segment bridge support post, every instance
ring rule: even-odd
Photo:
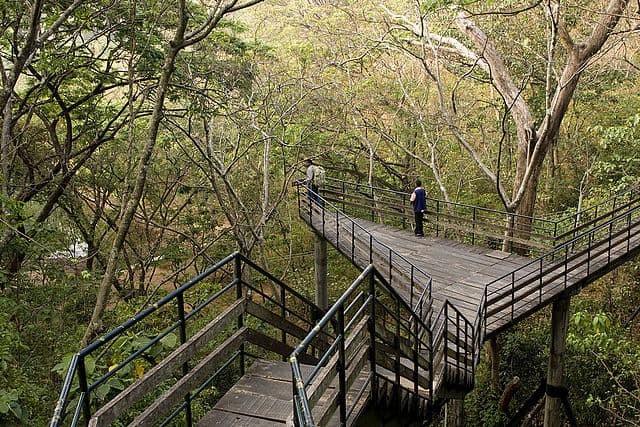
[[[499,375],[500,371],[500,350],[498,341],[498,337],[492,337],[488,340],[487,340],[485,345],[486,353],[488,357],[490,365],[490,371],[491,385],[494,391],[499,391],[500,387],[500,379]]]
[[[447,401],[445,405],[445,427],[464,427],[465,425],[464,398],[460,399],[456,398],[452,398]]]
[[[328,297],[327,274],[327,241],[320,235],[316,233],[314,235],[314,251],[315,273],[315,304],[322,309],[327,310],[328,308]]]
[[[547,393],[545,399],[544,427],[558,427],[562,425],[561,416],[563,412],[563,404],[560,396],[556,393],[551,391],[564,389],[564,357],[566,346],[566,339],[568,331],[570,297],[566,297],[553,303],[551,323],[551,342],[550,353],[547,376]]]

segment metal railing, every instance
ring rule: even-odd
[[[639,250],[640,242],[636,237],[640,234],[640,198],[624,203],[624,207],[616,208],[614,218],[610,212],[597,216],[598,220],[591,221],[595,226],[566,241],[553,250],[487,285],[485,291],[487,318],[486,329],[500,329],[532,310],[532,305],[539,306],[546,302],[560,291],[564,291],[571,287],[581,286],[586,279],[591,281],[609,271]],[[503,311],[508,308],[508,313]]]
[[[433,364],[439,381],[465,387],[472,387],[475,370],[487,332],[503,328],[517,318],[535,310],[550,299],[561,286],[564,291],[570,282],[574,286],[580,286],[581,280],[593,280],[638,250],[639,243],[630,243],[639,232],[638,222],[640,199],[635,189],[630,189],[580,211],[554,219],[530,217],[494,210],[429,198],[427,202],[427,227],[435,235],[504,250],[512,250],[538,257],[526,265],[487,285],[478,309],[475,321],[471,322],[447,300],[439,312],[427,323],[432,335]],[[323,227],[325,215],[323,207],[330,206],[333,226],[341,221],[350,224],[355,222],[347,214],[392,226],[411,227],[413,217],[408,194],[366,185],[331,179],[327,179],[327,184],[320,191],[324,205],[304,204],[299,196],[299,207],[309,211],[300,215],[310,222],[314,215],[321,218]],[[371,251],[372,259],[380,249],[371,244],[363,244],[363,248]],[[341,247],[336,231],[335,246],[349,257],[349,248]],[[510,241],[510,245],[499,245],[497,239]],[[390,266],[393,260],[391,256],[386,259]]]
[[[562,224],[555,220],[528,216],[427,197],[425,217],[425,230],[435,236],[462,241],[466,243],[513,251],[540,252],[555,246],[558,234],[565,231],[560,228]],[[361,184],[328,178],[321,192],[326,200],[341,208],[343,212],[361,218],[403,228],[413,227],[414,215],[410,201],[410,193],[397,191]],[[502,245],[505,239],[509,241],[509,245]]]
[[[595,226],[631,208],[630,203],[637,203],[637,192],[635,187],[610,196],[605,200],[574,213],[568,214],[563,213],[554,218],[530,216],[427,197],[427,207],[425,215],[425,230],[436,236],[487,247],[538,256]],[[363,184],[328,178],[321,192],[325,200],[339,207],[342,212],[357,217],[409,229],[413,224],[414,216],[409,199],[411,194]]]
[[[368,392],[375,397],[381,381],[391,381],[394,385],[396,401],[394,405],[397,411],[401,411],[401,393],[411,402],[410,409],[416,412],[430,407],[434,396],[433,383],[431,336],[426,325],[422,321],[386,281],[371,263],[336,302],[290,356],[293,384],[294,423],[299,426],[327,425],[333,414],[332,408],[337,408],[339,420],[332,419],[331,424],[348,425],[358,413],[360,399]],[[319,362],[304,374],[298,356],[306,353],[322,331],[330,327],[334,330],[335,340],[327,350],[318,356]],[[407,378],[412,384],[412,388],[403,388],[400,378]],[[380,371],[388,367],[387,375],[383,375]]]
[[[233,365],[240,376],[244,373],[246,357],[257,358],[257,354],[250,352],[245,345],[251,344],[259,352],[279,356],[283,361],[299,341],[324,313],[312,302],[240,254],[234,253],[134,316],[129,320],[73,355],[50,426],[87,424],[92,417],[105,407],[98,404],[95,394],[112,378],[132,369],[136,363],[143,364],[149,363],[149,350],[174,331],[178,333],[180,346],[177,351],[188,345],[193,349],[194,332],[200,331],[202,326],[209,321],[232,302],[236,308],[226,317],[233,320],[224,331],[210,334],[219,342],[225,335],[239,334],[242,329],[245,335],[238,335],[236,350],[224,362],[219,370],[207,376],[206,381],[188,394],[184,400],[161,425],[166,425],[179,416],[184,416],[181,424],[191,426],[193,422],[192,404],[210,383]],[[111,352],[120,340],[137,330],[146,332],[155,331],[147,344],[128,355],[121,361],[113,361]],[[249,316],[259,319],[261,326],[259,331],[252,330],[248,324]],[[260,339],[268,344],[277,341],[281,343],[277,348],[290,349],[279,354],[274,345],[260,346]],[[189,367],[184,361],[182,372],[183,376],[187,375]],[[103,372],[91,372],[94,366],[103,366]],[[210,291],[211,283],[205,283],[207,279],[219,284]],[[260,304],[251,303],[251,298],[261,298]],[[264,315],[264,310],[270,310],[271,314]],[[245,281],[244,276],[250,277],[250,282]],[[133,381],[128,392],[137,382]],[[241,309],[240,300],[246,309]],[[262,289],[268,285],[268,292]],[[179,375],[174,380],[181,380]]]
[[[298,206],[301,217],[310,224],[329,242],[349,258],[353,263],[361,268],[365,265],[381,261],[390,267],[387,271],[381,272],[389,284],[399,291],[406,290],[406,301],[423,320],[429,318],[431,310],[431,277],[389,246],[373,237],[371,233],[361,226],[351,217],[342,212],[337,206],[320,195],[308,191],[303,186],[298,186]],[[406,283],[409,283],[409,289],[406,289]]]

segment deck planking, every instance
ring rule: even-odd
[[[197,427],[222,426],[253,427],[280,427],[293,425],[292,376],[290,363],[261,359],[257,359],[242,377],[234,385],[198,423]],[[369,393],[365,393],[357,403],[355,391],[364,385],[369,371],[365,369],[355,380],[353,386],[347,394],[347,405],[356,404],[356,414],[363,409],[368,401]],[[303,377],[307,377],[314,368],[308,365],[300,365]],[[339,425],[339,415],[336,410],[328,425]],[[320,398],[319,406],[314,410],[314,415],[322,410],[324,398]],[[334,383],[329,389],[336,388]]]
[[[378,241],[391,248],[432,278],[432,296],[434,303],[434,313],[438,312],[447,299],[464,314],[470,322],[474,322],[487,285],[519,268],[523,268],[532,261],[530,258],[493,249],[470,245],[433,236],[415,237],[411,231],[394,228],[365,220],[352,218],[361,228],[369,233]],[[376,267],[384,269],[389,267],[376,265]]]
[[[478,314],[485,291],[490,295],[505,291],[515,300],[511,303],[504,299],[497,305],[504,307],[488,317],[486,331],[488,335],[499,331],[550,303],[561,294],[575,292],[587,283],[612,268],[611,257],[621,253],[621,259],[625,259],[635,254],[640,247],[640,225],[631,226],[628,236],[617,236],[620,242],[612,247],[607,253],[593,258],[589,263],[592,271],[585,271],[587,254],[578,255],[567,261],[541,262],[519,255],[433,236],[415,237],[411,231],[341,214],[323,215],[322,209],[316,209],[312,221],[306,220],[329,241],[361,268],[366,267],[373,258],[373,263],[379,271],[386,272],[397,279],[393,284],[397,292],[409,303],[410,297],[409,265],[413,265],[432,278],[433,316],[437,314],[447,300],[455,307],[472,323],[476,322]],[[519,281],[529,281],[521,288],[513,288],[512,277]],[[373,239],[373,257],[369,252],[369,234]],[[568,269],[564,278],[552,278],[565,273],[564,268]],[[394,254],[395,259],[389,261],[389,252]],[[629,245],[635,248],[629,252]],[[535,289],[543,284],[543,289]],[[406,262],[397,257],[402,256]]]
[[[502,291],[503,299],[496,305],[503,308],[493,312],[487,319],[486,335],[500,331],[552,302],[561,295],[576,293],[584,286],[638,253],[640,249],[640,224],[635,223],[624,232],[594,244],[588,251],[569,252],[569,258],[563,261],[561,252],[558,260],[548,261],[536,260],[523,256],[432,236],[416,237],[410,231],[361,219],[344,217],[345,221],[354,222],[358,227],[350,226],[361,234],[370,234],[375,241],[374,250],[380,252],[374,259],[374,264],[380,271],[402,271],[404,267],[396,265],[389,266],[388,247],[432,278],[433,315],[437,314],[446,300],[456,307],[472,323],[476,321],[485,290],[490,297]],[[352,259],[360,267],[368,266],[370,254],[360,253]],[[408,289],[401,289],[396,282],[396,288],[402,297],[409,298],[408,283],[404,283]],[[341,216],[328,219],[324,225],[325,229],[330,229]],[[343,231],[340,240],[353,237]],[[337,247],[347,247],[344,242],[338,242]],[[511,296],[505,300],[505,295]]]

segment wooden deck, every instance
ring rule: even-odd
[[[263,360],[257,360],[246,373],[218,402],[214,409],[201,419],[197,425],[201,427],[216,426],[263,427],[283,426],[291,419],[293,406],[292,400],[291,368],[289,363]]]
[[[411,231],[329,211],[313,205],[312,209],[301,209],[301,216],[321,235],[360,268],[364,268],[371,262],[379,270],[394,277],[393,286],[408,303],[410,298],[409,279],[415,280],[415,272],[409,270],[415,267],[430,277],[433,305],[432,316],[437,316],[446,300],[472,324],[486,322],[485,336],[490,336],[507,328],[564,295],[576,294],[582,288],[640,252],[640,220],[636,210],[613,225],[586,237],[573,248],[536,260],[515,254],[431,236],[415,237]],[[483,304],[486,289],[488,302]]]
[[[474,321],[487,284],[531,262],[530,258],[495,250],[465,244],[445,239],[427,236],[423,237],[415,237],[411,231],[390,227],[364,220],[356,219],[357,223],[377,240],[390,247],[417,267],[429,274],[432,279],[432,293],[434,304],[434,311],[438,312],[445,300],[451,301],[470,321]],[[389,269],[385,265],[381,269]]]
[[[197,427],[222,426],[251,427],[272,427],[293,426],[292,380],[291,367],[290,363],[260,359],[255,361],[245,374],[217,403],[198,423]],[[365,393],[359,402],[354,402],[356,396],[351,393],[347,395],[347,404],[357,403],[357,412],[365,407],[368,401],[369,393]],[[359,376],[355,386],[360,387],[366,379],[366,371]],[[328,425],[339,425],[339,415],[336,411]],[[308,375],[313,368],[307,365],[302,365],[301,369],[304,376]]]

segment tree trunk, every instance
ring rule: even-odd
[[[115,276],[121,251],[145,187],[147,172],[156,143],[165,97],[168,90],[170,80],[174,70],[177,54],[183,47],[184,37],[187,21],[185,0],[180,0],[179,20],[175,35],[167,51],[158,87],[147,140],[140,154],[136,171],[136,179],[133,192],[123,208],[117,233],[108,256],[106,270],[99,287],[97,301],[90,321],[81,343],[83,347],[88,344],[100,327],[102,315],[109,299],[112,282]]]

